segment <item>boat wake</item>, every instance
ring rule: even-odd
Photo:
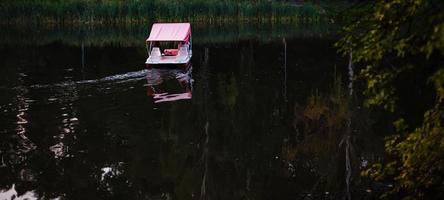
[[[143,84],[137,85],[137,81],[146,80],[148,72],[147,68],[139,71],[128,72],[123,74],[119,74],[96,79],[73,81],[67,81],[50,84],[43,84],[25,85],[23,79],[20,83],[14,87],[4,88],[4,89],[14,91],[10,96],[18,101],[13,93],[24,94],[24,97],[20,99],[33,104],[37,103],[37,102],[46,104],[56,102],[72,102],[78,100],[79,98],[106,94],[120,92],[124,92],[135,88],[138,86],[142,86]],[[0,109],[12,110],[11,105],[0,105]]]
[[[103,78],[97,79],[84,80],[76,81],[67,81],[59,83],[40,85],[42,84],[31,85],[30,88],[44,88],[63,87],[67,87],[75,85],[84,85],[105,84],[111,84],[122,83],[138,81],[146,78],[148,71],[147,69],[143,69],[143,70],[124,73],[125,74],[120,74],[109,76]]]

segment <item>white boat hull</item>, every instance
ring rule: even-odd
[[[151,56],[146,60],[145,64],[149,65],[168,64],[186,64],[190,61],[192,56],[191,51],[188,55],[176,56],[157,56],[155,57]]]

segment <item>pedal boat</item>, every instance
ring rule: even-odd
[[[149,68],[152,65],[183,65],[189,63],[192,56],[192,44],[191,27],[190,23],[154,23],[149,36],[146,40],[146,45],[148,57],[145,63]],[[175,47],[173,48],[164,48],[167,47]]]

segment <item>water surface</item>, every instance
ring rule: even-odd
[[[41,28],[30,33],[22,28],[2,29],[2,39],[0,47],[0,150],[0,198],[11,196],[52,199],[300,199],[372,198],[373,188],[359,176],[359,170],[381,157],[383,150],[382,136],[374,133],[378,124],[377,115],[358,106],[359,99],[349,77],[353,70],[348,68],[347,58],[337,55],[333,47],[334,37],[327,28],[296,26],[223,27],[200,25],[193,29],[193,58],[189,69],[146,69],[143,63],[146,58],[144,42],[148,29],[144,27],[116,29],[95,29]]]

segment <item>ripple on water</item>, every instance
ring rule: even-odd
[[[85,86],[97,84],[116,83],[122,83],[131,81],[135,81],[139,80],[144,79],[147,74],[147,69],[137,71],[124,73],[125,74],[120,74],[104,77],[105,78],[87,80],[73,81],[67,81],[58,83],[41,85],[42,84],[39,84],[31,85],[30,88],[55,88],[60,87],[64,88],[72,86]]]
[[[15,188],[15,184],[14,184],[10,187],[12,188],[0,190],[0,199],[3,200],[36,200],[38,199],[38,195],[34,192],[36,191],[27,191],[22,195],[18,195],[18,194]]]

